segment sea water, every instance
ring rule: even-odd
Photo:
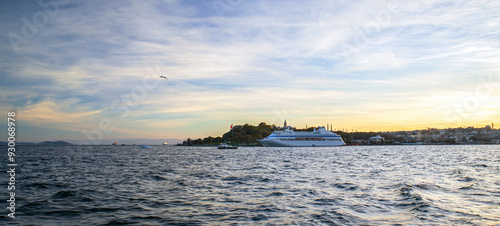
[[[16,180],[16,219],[8,218],[7,201],[3,205],[0,223],[14,225],[90,225],[113,224],[168,225],[360,225],[414,224],[451,225],[463,224],[482,225],[500,224],[500,145],[457,145],[453,146],[351,146],[319,148],[288,148],[244,147],[234,150],[220,150],[215,147],[192,147],[152,146],[151,150],[134,146],[20,146],[16,152],[17,167]],[[4,200],[9,199],[7,187],[9,175],[4,173],[1,194]],[[7,167],[7,156],[0,163]]]

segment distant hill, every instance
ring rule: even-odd
[[[72,145],[74,144],[63,141],[45,141],[40,143],[24,142],[16,142],[16,145],[40,145],[55,146],[59,146]],[[8,145],[8,142],[6,142],[0,141],[0,146]]]
[[[39,143],[36,145],[44,145],[57,146],[61,146],[72,145],[74,144],[63,141],[47,141]]]
[[[137,138],[119,138],[115,139],[111,139],[93,140],[65,140],[68,142],[78,145],[111,145],[115,142],[119,145],[123,144],[128,145],[136,144],[137,145],[161,145],[165,142],[167,142],[169,146],[170,145],[174,145],[178,143],[180,143],[184,140],[176,139],[157,139]]]
[[[115,142],[120,145],[123,144],[130,145],[135,144],[140,145],[144,144],[145,145],[161,145],[165,142],[168,142],[168,145],[174,145],[183,141],[179,139],[144,139],[139,138],[135,139],[114,139],[92,140],[76,140],[54,141],[46,141],[38,143],[28,142],[16,142],[16,145],[46,145],[44,146],[55,145],[59,146],[68,145],[111,145]],[[0,146],[4,146],[8,145],[8,142],[0,141]]]
[[[18,145],[36,145],[36,143],[28,142],[15,142],[17,146]],[[0,146],[8,145],[8,142],[6,142],[0,141]]]

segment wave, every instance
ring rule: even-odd
[[[466,222],[476,225],[493,225],[500,221],[499,212],[494,208],[500,195],[497,171],[500,162],[494,158],[500,148],[477,152],[472,149],[460,150],[466,146],[450,146],[451,154],[447,149],[439,150],[444,155],[437,155],[426,146],[409,148],[403,147],[348,147],[337,149],[306,149],[290,148],[274,149],[248,147],[237,152],[224,153],[212,148],[169,147],[171,151],[150,149],[151,154],[139,156],[137,150],[127,147],[113,147],[114,151],[90,147],[86,147],[68,152],[49,151],[43,147],[24,152],[20,164],[23,168],[19,178],[20,196],[16,198],[20,217],[15,220],[21,225],[106,225],[124,224],[147,225],[279,225],[385,225],[390,224],[413,225],[446,225]],[[72,161],[60,161],[62,152]],[[152,156],[160,156],[161,161],[151,161]],[[396,161],[395,156],[402,156],[403,161]]]
[[[151,178],[156,181],[163,181],[168,179],[159,175],[151,175]]]
[[[353,185],[355,184],[348,182],[344,182],[346,183],[337,183],[333,184],[334,187],[347,190],[356,190],[360,187],[356,185]]]
[[[365,223],[369,223],[367,221],[360,218],[351,214],[344,212],[340,210],[325,210],[320,212],[322,213],[320,214],[312,214],[311,217],[313,223],[324,225],[322,224],[331,225],[356,225]]]
[[[427,211],[427,208],[431,206],[431,202],[423,198],[422,196],[418,191],[418,189],[429,189],[430,186],[426,184],[422,185],[423,184],[403,184],[400,188],[395,190],[400,198],[395,201],[397,206],[405,207],[410,209],[412,211]]]

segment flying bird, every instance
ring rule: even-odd
[[[160,76],[160,78],[168,79],[168,78],[164,76]]]

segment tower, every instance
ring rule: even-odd
[[[284,124],[284,128],[288,127],[287,126],[287,123],[285,118]]]

